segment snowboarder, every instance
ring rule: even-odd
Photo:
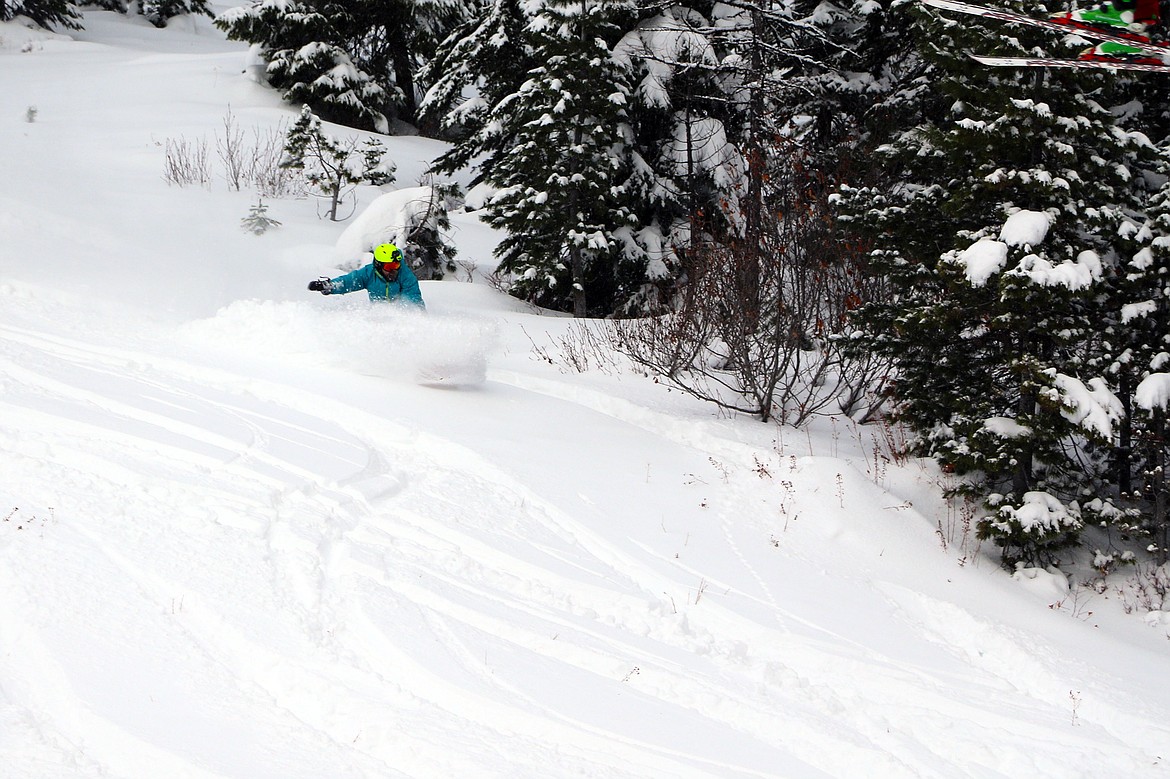
[[[1115,29],[1123,34],[1128,33],[1148,43],[1150,39],[1145,34],[1148,29],[1159,24],[1160,0],[1113,0],[1085,9],[1054,14],[1049,17],[1055,21],[1069,23],[1073,26],[1081,25]],[[1117,42],[1105,42],[1082,52],[1077,59],[1095,61],[1111,61],[1136,58],[1147,59],[1154,63],[1162,62],[1145,54],[1140,49]]]
[[[417,276],[403,261],[402,251],[393,243],[384,243],[375,247],[372,262],[347,274],[333,279],[323,278],[310,282],[307,289],[325,294],[345,294],[362,289],[367,290],[371,301],[405,302],[425,309]]]

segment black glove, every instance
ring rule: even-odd
[[[312,281],[308,285],[308,289],[311,291],[317,291],[327,295],[331,293],[332,284],[330,280],[322,278]]]

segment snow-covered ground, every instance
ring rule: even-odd
[[[463,281],[424,282],[425,317],[371,307],[362,295],[329,299],[305,291],[306,282],[346,264],[335,249],[345,226],[318,219],[314,200],[270,200],[269,215],[284,224],[258,237],[240,229],[254,193],[168,185],[163,178],[166,141],[214,139],[229,111],[248,133],[289,124],[296,111],[241,75],[245,47],[225,41],[206,19],[180,20],[161,32],[136,19],[94,12],[70,39],[0,24],[0,777],[21,778],[662,777],[1170,777],[1170,644],[1163,614],[1128,613],[1115,589],[1096,594],[1046,570],[1007,576],[963,528],[964,512],[939,498],[945,477],[926,464],[887,462],[884,432],[829,419],[802,431],[725,417],[616,363],[577,373],[561,359],[576,332],[570,319],[534,312],[471,276],[489,269],[494,235],[469,215],[456,218]],[[413,186],[440,145],[411,137],[391,139],[400,187]],[[438,363],[465,369],[461,383],[434,386],[416,382],[418,370]],[[359,209],[380,193],[361,189]]]

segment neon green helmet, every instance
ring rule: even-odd
[[[375,261],[382,264],[393,263],[401,263],[403,258],[401,250],[395,245],[391,243],[384,243],[374,247],[374,257]]]

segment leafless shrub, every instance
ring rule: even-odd
[[[956,546],[963,554],[965,558],[974,555],[981,543],[973,532],[978,507],[974,496],[965,495],[953,495],[947,498],[945,512],[937,518],[935,533],[944,552]]]
[[[236,123],[235,118],[229,108],[223,120],[223,135],[216,134],[216,146],[218,155],[223,168],[223,174],[230,190],[240,191],[244,182],[247,163],[243,146],[244,134]]]
[[[221,174],[230,190],[239,191],[250,188],[263,198],[274,199],[299,196],[304,193],[305,185],[303,177],[298,171],[281,166],[285,133],[284,125],[274,129],[262,130],[253,127],[250,144],[244,130],[239,127],[235,116],[229,108],[223,119],[222,130],[215,134],[215,150]],[[210,186],[213,176],[208,142],[204,139],[193,141],[182,138],[178,140],[169,139],[165,141],[166,160],[164,178],[168,183],[183,186],[194,184]]]
[[[1134,574],[1116,588],[1122,599],[1123,607],[1127,613],[1138,611],[1148,612],[1170,610],[1170,564],[1155,565],[1149,564],[1136,566]]]
[[[467,283],[474,283],[475,279],[475,274],[477,267],[475,263],[467,260],[460,260],[456,262],[457,270],[457,280]]]
[[[685,278],[677,290],[673,310],[656,317],[618,321],[614,329],[613,347],[689,394],[730,409],[799,425],[816,413],[873,414],[880,404],[873,388],[886,369],[875,357],[847,358],[843,347],[849,336],[848,313],[880,290],[880,283],[864,272],[861,247],[844,246],[835,240],[825,176],[807,167],[803,153],[792,146],[777,150],[783,163],[769,167],[767,211],[772,215],[745,236],[692,245],[684,253]]]
[[[167,182],[181,187],[190,185],[209,186],[211,179],[207,139],[192,141],[185,138],[174,140],[168,138],[165,142],[165,159],[164,178]]]
[[[248,183],[259,195],[272,199],[287,197],[298,197],[304,194],[304,180],[297,171],[279,165],[283,155],[283,147],[286,131],[283,122],[280,127],[263,131],[253,128],[253,141],[246,176]]]
[[[596,370],[611,376],[621,372],[621,366],[615,353],[609,346],[611,324],[603,321],[578,319],[571,324],[565,334],[555,338],[550,335],[548,345],[538,343],[525,331],[533,345],[533,351],[539,359],[557,367],[563,372],[581,373]]]

